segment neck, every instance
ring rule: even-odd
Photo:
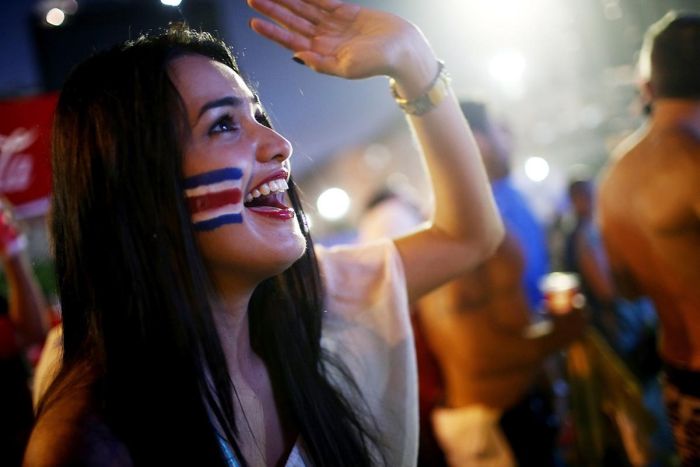
[[[243,360],[247,360],[246,356],[251,352],[249,337],[247,306],[251,295],[246,296],[241,296],[236,299],[232,299],[232,297],[217,297],[211,300],[214,320],[222,347],[230,366],[239,367]]]
[[[669,98],[662,98],[654,100],[652,120],[652,124],[657,128],[674,127],[682,126],[695,129],[700,131],[700,100],[691,99]]]

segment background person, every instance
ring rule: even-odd
[[[537,275],[546,273],[546,246],[543,233],[522,197],[509,182],[510,139],[504,128],[492,123],[482,102],[462,102],[461,107],[474,132],[492,187],[495,198],[506,227],[506,238],[494,255],[473,269],[421,300],[417,332],[422,334],[441,371],[443,379],[443,405],[433,409],[432,422],[436,437],[450,466],[522,465],[527,466],[557,465],[557,422],[547,384],[542,382],[542,364],[547,356],[565,347],[582,334],[586,323],[580,309],[561,315],[552,315],[552,330],[530,334],[539,327],[531,327],[538,302]]]
[[[618,291],[624,296],[634,298],[646,295],[652,299],[661,323],[659,351],[665,367],[665,399],[678,450],[684,465],[697,465],[700,461],[700,440],[696,429],[700,407],[700,253],[700,125],[700,15],[669,13],[649,28],[640,57],[644,93],[649,100],[651,112],[648,122],[615,150],[613,161],[601,183],[599,198],[601,231]]]
[[[30,366],[26,359],[26,352],[32,346],[42,344],[48,328],[47,303],[32,271],[26,250],[27,240],[12,215],[12,207],[6,199],[0,199],[0,259],[7,284],[8,296],[0,296],[0,415],[0,465],[19,466],[33,423],[33,414],[29,387],[30,379]]]

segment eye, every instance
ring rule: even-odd
[[[239,128],[235,123],[231,115],[226,114],[217,119],[215,123],[210,127],[209,132],[210,135],[235,131]]]

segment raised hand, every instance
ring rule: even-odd
[[[432,66],[435,60],[429,45],[419,30],[409,22],[392,14],[366,8],[336,0],[247,0],[250,6],[275,22],[254,18],[251,22],[252,30],[294,52],[294,57],[318,72],[354,79],[386,74],[399,80],[411,73],[411,68],[426,63]]]
[[[0,198],[0,259],[8,258],[16,255],[26,247],[26,239],[17,225],[14,219],[10,202],[3,198]]]

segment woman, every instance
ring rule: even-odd
[[[54,198],[52,226],[64,321],[64,350],[61,371],[43,399],[25,460],[27,466],[79,462],[90,465],[409,465],[415,462],[417,427],[414,364],[406,292],[412,300],[490,255],[503,232],[472,137],[428,43],[414,26],[395,16],[334,0],[250,0],[252,6],[275,21],[253,19],[253,30],[293,51],[295,59],[320,72],[352,79],[386,74],[395,80],[393,89],[408,112],[437,189],[434,222],[409,237],[356,249],[314,250],[289,171],[290,143],[272,129],[259,101],[241,77],[226,47],[207,35],[177,27],[160,36],[139,39],[92,58],[76,69],[65,85],[58,105],[54,146]]]

